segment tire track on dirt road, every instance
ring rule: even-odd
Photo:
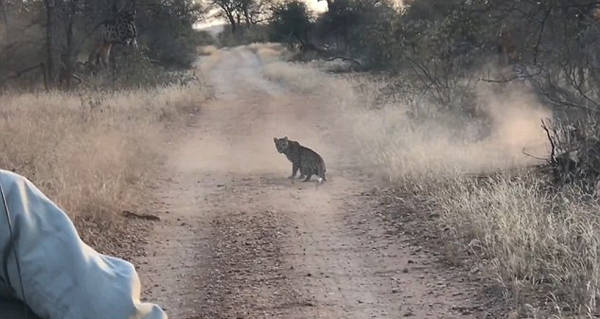
[[[467,311],[455,311],[469,306],[468,288],[449,279],[449,275],[434,267],[432,257],[422,253],[416,253],[377,219],[377,202],[366,197],[368,179],[344,152],[336,131],[326,125],[333,114],[326,114],[327,98],[295,95],[262,77],[259,59],[250,50],[239,48],[221,52],[221,62],[212,70],[211,77],[217,98],[203,107],[199,119],[171,154],[162,190],[165,213],[149,239],[148,256],[138,261],[145,297],[163,305],[171,318],[332,318],[476,318]],[[272,138],[286,135],[319,152],[327,164],[329,182],[317,188],[314,184],[287,180],[292,168],[284,156],[276,152]]]

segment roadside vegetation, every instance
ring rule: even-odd
[[[121,211],[143,212],[151,209],[152,188],[158,181],[164,147],[175,128],[183,127],[210,95],[205,76],[220,58],[218,47],[247,45],[262,59],[264,75],[302,94],[327,94],[342,115],[339,119],[367,168],[382,177],[390,188],[386,194],[387,211],[403,220],[418,220],[413,226],[434,243],[442,243],[446,261],[480,272],[504,289],[514,313],[533,317],[599,316],[597,297],[600,293],[600,242],[597,192],[600,175],[600,131],[597,124],[600,107],[600,12],[595,1],[579,0],[546,1],[512,0],[406,0],[401,4],[386,0],[329,0],[326,12],[315,14],[300,0],[214,0],[206,6],[183,0],[163,2],[148,0],[137,11],[139,50],[115,46],[111,54],[112,72],[96,76],[83,72],[76,63],[91,50],[84,38],[87,30],[109,14],[103,1],[24,1],[0,0],[0,96],[3,150],[0,166],[27,176],[72,216],[87,241],[110,252],[124,249],[104,241],[126,235]],[[213,7],[228,24],[217,39],[192,27]]]
[[[596,4],[588,1],[450,1],[422,0],[404,1],[404,7],[385,1],[353,0],[328,0],[328,10],[320,15],[312,12],[300,1],[277,2],[269,7],[265,33],[270,41],[282,44],[278,52],[286,55],[277,59],[272,47],[258,50],[265,75],[288,86],[300,94],[327,94],[343,116],[339,119],[352,135],[365,167],[382,177],[390,187],[385,200],[388,212],[414,227],[433,246],[443,243],[442,251],[447,262],[464,267],[471,273],[481,273],[502,288],[512,316],[547,317],[597,316],[600,312],[597,302],[600,281],[597,188],[599,176],[600,138],[597,126],[600,97],[598,90],[600,15]]]
[[[165,145],[194,118],[210,94],[205,75],[218,57],[218,52],[209,48],[216,41],[213,37],[191,27],[203,15],[203,9],[186,1],[159,2],[150,1],[137,8],[138,50],[114,44],[110,57],[111,71],[94,75],[72,64],[72,58],[80,62],[85,60],[93,42],[85,37],[85,32],[99,20],[111,18],[111,2],[85,1],[0,1],[0,120],[3,151],[0,157],[0,167],[24,175],[69,214],[85,241],[101,251],[128,257],[142,253],[143,230],[147,225],[142,219],[125,217],[155,215],[154,193],[161,180],[161,168],[165,158]],[[127,2],[114,1],[114,5],[119,7]],[[199,60],[199,52],[204,52]]]

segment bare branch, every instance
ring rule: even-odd
[[[552,11],[552,7],[548,9],[541,23],[541,27],[538,36],[536,43],[534,47],[533,59],[533,63],[536,65],[538,64],[537,61],[539,52],[539,48],[542,38],[546,26],[546,22]]]
[[[536,156],[530,154],[525,151],[525,148],[523,148],[522,151],[523,154],[532,158],[539,160],[547,161],[547,159],[545,158],[536,157]]]
[[[37,69],[41,69],[44,81],[44,84],[47,91],[48,89],[48,85],[46,77],[46,68],[44,63],[40,63],[35,65],[10,74],[0,81],[0,86],[4,85],[8,80],[12,79],[16,79],[20,77],[25,74]]]
[[[336,59],[340,59],[344,61],[349,61],[354,63],[358,65],[359,66],[361,66],[361,63],[351,58],[344,57],[340,56],[334,56],[324,60],[327,61],[332,61]]]
[[[549,129],[543,119],[541,120],[542,124],[541,127],[543,128],[547,135],[547,137],[551,145],[550,162],[551,164],[555,164],[557,163],[555,155],[555,151],[556,149],[554,141],[551,136],[550,130]]]

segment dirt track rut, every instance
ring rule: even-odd
[[[475,318],[467,311],[457,311],[469,306],[467,288],[458,284],[446,273],[433,266],[432,257],[417,251],[378,218],[377,201],[369,196],[370,181],[336,141],[336,131],[328,127],[327,98],[296,95],[262,77],[259,59],[248,49],[222,51],[222,61],[212,70],[211,78],[217,98],[203,107],[198,121],[181,140],[170,158],[162,194],[165,211],[149,239],[148,256],[138,261],[144,289],[143,297],[164,306],[170,318],[332,318]],[[286,178],[291,172],[291,166],[283,155],[277,153],[272,140],[276,137],[288,136],[314,149],[323,156],[327,165],[329,182],[317,188],[316,182],[304,183]]]

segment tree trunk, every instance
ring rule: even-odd
[[[0,9],[6,34],[8,34],[8,23],[7,10],[5,0],[0,0]]]
[[[46,65],[48,85],[51,88],[55,88],[58,81],[61,63],[59,46],[60,32],[59,20],[57,14],[57,0],[45,0],[45,4],[47,12],[47,24],[46,28],[47,44],[47,61]]]
[[[229,11],[225,11],[227,17],[230,23],[231,27],[232,34],[233,33],[235,33],[237,29],[237,23],[234,16],[233,17],[233,13]]]
[[[249,29],[251,29],[251,21],[247,6],[244,6],[243,11],[243,12],[245,19],[246,27]]]
[[[64,71],[62,75],[61,82],[63,82],[64,88],[68,90],[71,88],[72,75],[74,74],[76,68],[77,62],[77,57],[81,44],[75,41],[73,28],[76,12],[77,0],[72,0],[69,7],[69,13],[66,30],[66,50],[62,56],[62,63],[64,66]]]

